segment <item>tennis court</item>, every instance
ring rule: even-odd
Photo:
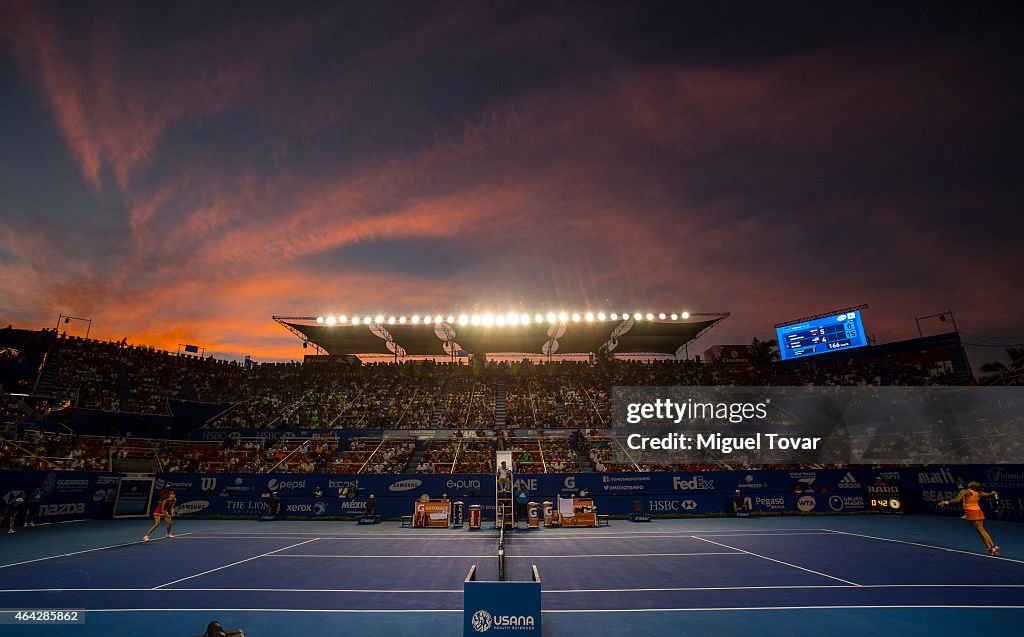
[[[611,527],[508,532],[505,548],[509,579],[529,579],[530,567],[536,563],[543,582],[544,633],[549,635],[692,634],[794,634],[862,634],[866,632],[940,635],[989,630],[1002,635],[1024,622],[1024,545],[1024,527],[994,522],[988,525],[1005,557],[987,557],[973,531],[961,520],[922,516],[818,516],[751,519],[660,520],[646,525],[613,520]],[[496,580],[498,531],[403,529],[396,522],[364,527],[348,522],[177,521],[177,538],[138,543],[146,521],[90,521],[28,528],[0,541],[0,608],[85,610],[85,625],[3,627],[9,635],[197,635],[215,618],[227,628],[242,627],[248,637],[322,634],[461,635],[463,581],[471,565],[478,565],[478,579]]]

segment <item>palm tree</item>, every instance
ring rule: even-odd
[[[766,371],[771,369],[773,363],[780,358],[777,340],[773,339],[762,341],[754,337],[749,347],[751,355],[752,365],[756,371]]]
[[[1009,365],[997,361],[987,362],[980,367],[980,371],[985,374],[980,381],[982,385],[1014,385],[1024,383],[1024,348],[1007,347],[1005,351],[1010,360]]]

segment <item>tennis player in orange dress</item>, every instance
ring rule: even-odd
[[[963,502],[965,518],[975,529],[981,537],[986,546],[988,554],[994,556],[999,556],[999,548],[993,541],[983,525],[985,517],[979,503],[982,497],[998,497],[998,493],[994,491],[990,492],[981,491],[981,484],[974,480],[952,500],[945,500],[939,503],[941,507],[956,502]]]

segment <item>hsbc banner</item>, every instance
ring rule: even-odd
[[[1000,499],[986,498],[981,500],[980,505],[987,519],[1024,521],[1024,464],[1007,465],[935,465],[919,468],[905,468],[899,470],[901,488],[907,510],[916,513],[928,513],[960,517],[963,513],[962,505],[956,504],[945,507],[938,507],[938,502],[955,498],[959,492],[959,486],[975,481],[981,483],[983,491],[997,491]]]
[[[275,440],[282,438],[306,438],[319,439],[327,435],[344,438],[352,437],[346,434],[347,430],[321,429],[230,429],[196,428],[190,432],[188,438],[195,441],[222,441],[226,443],[232,443],[239,438]],[[363,429],[358,435],[367,435]]]
[[[849,493],[808,493],[804,494],[782,493],[744,494],[744,503],[749,510],[755,513],[857,513],[866,511],[864,492],[860,491]],[[647,496],[641,499],[647,512],[654,516],[713,515],[732,512],[733,497],[721,495],[695,495],[667,496]],[[632,498],[618,497],[596,498],[601,514],[618,515],[627,515],[632,512]]]
[[[108,473],[67,471],[4,470],[0,472],[0,494],[5,508],[19,496],[25,498],[26,507],[36,487],[40,488],[41,495],[40,508],[36,523],[57,522],[100,517],[108,515],[116,497],[119,475]],[[23,518],[19,515],[19,526]]]

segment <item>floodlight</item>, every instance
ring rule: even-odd
[[[352,317],[351,319],[351,323],[354,325],[358,325],[360,323],[360,319],[357,317]]]
[[[572,320],[576,322],[580,321],[580,317],[581,318],[579,313],[573,313],[572,316]]]
[[[396,322],[396,318],[392,316],[393,317],[389,317],[388,322],[389,324],[394,325]]]
[[[440,324],[442,321],[442,317],[439,315],[435,315],[434,318],[434,323],[436,324]]]
[[[611,320],[618,320],[618,316],[617,313],[611,313],[610,316]]]
[[[506,322],[506,318],[502,315],[498,315],[495,320],[495,324],[498,326],[504,326]]]
[[[401,324],[405,324],[406,322],[406,318],[405,316],[401,316],[399,319],[399,323]]]
[[[673,321],[678,319],[678,315],[674,313],[670,315],[670,317]]]
[[[347,319],[345,315],[339,315],[337,318],[337,322],[342,324],[347,322]]]
[[[559,313],[558,318],[561,322],[565,322],[568,320],[568,316],[566,312],[563,312]]]
[[[649,320],[653,320],[654,316],[652,313],[647,313],[646,315],[646,319]]]
[[[316,318],[316,322],[319,324],[323,324],[325,320],[323,316],[319,316]]]
[[[334,317],[332,316],[328,316],[326,320],[327,324],[330,325],[334,325],[336,321]],[[321,317],[318,317],[317,322],[321,323],[325,320]]]
[[[591,322],[594,320],[594,314],[591,312],[586,312],[585,317],[586,321]]]
[[[464,325],[468,322],[468,318],[466,314],[463,314],[459,316],[458,321],[459,325]]]
[[[685,311],[681,315],[683,319],[688,319],[690,315],[689,312]]]
[[[539,324],[543,322],[544,320],[544,316],[538,313],[534,317],[535,322]]]
[[[529,315],[523,313],[520,317],[520,321],[523,325],[527,325],[530,323],[530,319]]]
[[[556,322],[557,318],[555,314],[553,313],[548,313],[546,318],[549,323],[553,323]]]
[[[661,313],[658,315],[659,319],[663,320],[666,319],[666,315],[665,313]]]
[[[448,315],[447,319],[447,323],[449,323],[449,324],[454,322],[455,318],[453,315]]]
[[[480,323],[480,316],[476,314],[472,315],[471,320],[472,325],[479,325]]]
[[[607,318],[606,317],[605,313],[601,312],[599,312],[597,316],[597,317],[599,321],[603,321]]]

